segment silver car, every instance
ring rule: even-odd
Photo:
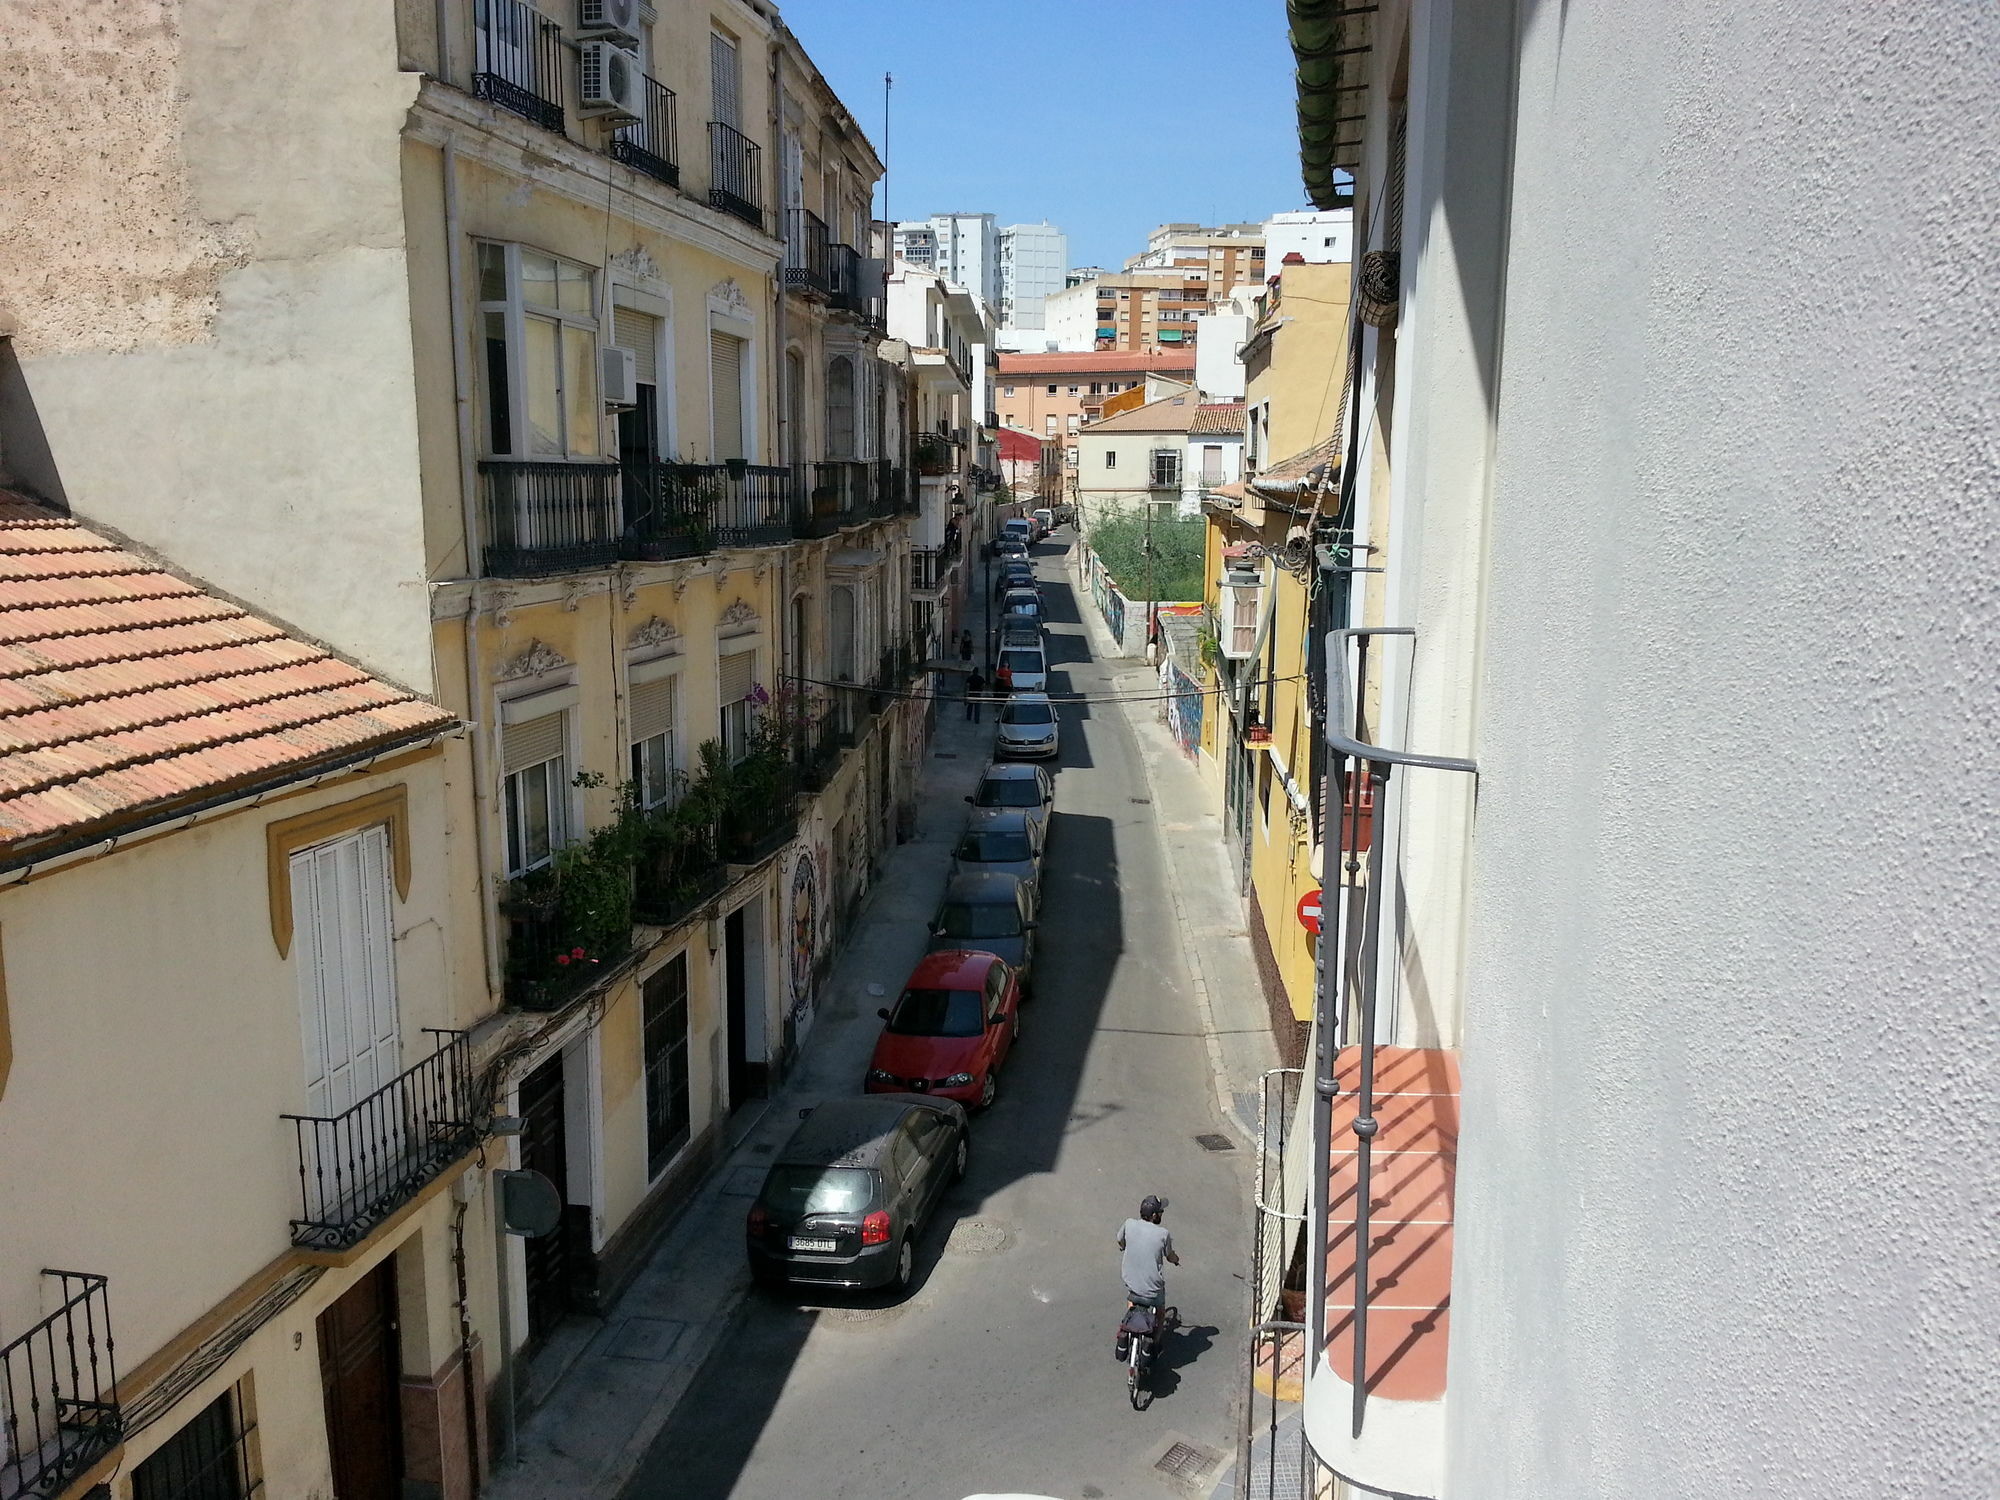
[[[1001,710],[997,724],[995,755],[1039,758],[1056,756],[1059,751],[1059,730],[1053,705],[1045,693],[1024,693],[1010,699]]]
[[[1014,876],[1033,889],[1038,886],[1043,849],[1042,820],[1023,810],[995,808],[973,811],[955,849],[951,875],[999,873]]]
[[[976,808],[1003,808],[1022,812],[1038,825],[1044,849],[1050,832],[1048,821],[1053,801],[1053,787],[1047,771],[1040,767],[1006,762],[995,762],[988,765],[974,793],[964,799]]]

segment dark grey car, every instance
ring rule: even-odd
[[[1047,771],[1041,767],[1011,762],[995,762],[988,765],[974,793],[964,799],[977,808],[1009,808],[1022,810],[1041,824],[1044,848],[1050,836],[1049,822],[1053,799],[1053,787]]]
[[[1010,874],[961,874],[949,878],[942,900],[930,924],[931,935],[926,952],[969,950],[991,953],[1008,963],[1016,972],[1024,994],[1032,988],[1037,905],[1034,888]]]
[[[953,874],[1009,874],[1038,889],[1043,849],[1042,820],[1018,809],[977,809],[971,814],[954,852]]]
[[[965,1109],[953,1101],[908,1094],[880,1094],[828,1101],[811,1110],[774,1161],[746,1221],[746,1249],[753,1276],[761,1283],[797,1282],[860,1288],[907,1288],[914,1272],[915,1239],[947,1189],[965,1170],[969,1148]]]

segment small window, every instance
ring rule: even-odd
[[[1080,391],[1080,387],[1076,385],[1072,385],[1068,387],[1067,394],[1072,397],[1079,395]]]
[[[1015,386],[1011,385],[1007,385],[1002,388],[1002,395],[1006,397],[1011,397],[1015,395]]]
[[[1046,387],[1046,393],[1051,396],[1058,394],[1058,388],[1056,384],[1051,384]]]
[[[1079,414],[1072,413],[1067,418],[1067,431],[1072,434],[1077,433],[1080,429],[1081,418]]]
[[[504,812],[506,821],[508,870],[511,877],[545,866],[567,841],[566,713],[559,712],[506,727],[503,736]]]
[[[754,706],[756,654],[754,650],[724,655],[720,658],[719,671],[720,733],[726,754],[731,762],[739,761],[750,752],[750,737],[755,725]]]
[[[132,1471],[132,1500],[245,1500],[263,1491],[262,1477],[254,1461],[250,1439],[255,1431],[239,1385],[224,1392]]]
[[[678,765],[675,738],[677,714],[677,680],[671,676],[654,681],[635,683],[630,691],[631,779],[641,805],[649,809],[672,802]]]
[[[1117,461],[1117,454],[1115,449],[1107,449],[1104,456],[1105,460],[1104,467],[1108,469],[1115,468]]]

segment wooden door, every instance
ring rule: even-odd
[[[556,1187],[564,1205],[569,1203],[567,1174],[568,1154],[563,1057],[558,1053],[528,1075],[519,1088],[519,1109],[525,1125],[521,1139],[521,1167],[545,1175]],[[569,1287],[572,1268],[569,1262],[569,1236],[566,1225],[539,1237],[523,1240],[530,1343],[540,1344],[569,1311]]]
[[[335,1500],[401,1500],[402,1474],[399,1347],[393,1258],[382,1263],[320,1315],[317,1325],[323,1394]]]
[[[724,920],[724,971],[727,1024],[729,1107],[733,1112],[758,1095],[760,1082],[750,1056],[749,1031],[746,937],[743,909],[739,908]]]

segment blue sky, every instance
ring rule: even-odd
[[[889,148],[891,211],[899,220],[948,211],[994,211],[1001,224],[1048,219],[1069,233],[1071,263],[1115,266],[1144,249],[1146,233],[1157,223],[1259,221],[1274,212],[1307,207],[1299,180],[1290,54],[1282,0],[780,0],[784,19],[879,148],[882,125],[882,74],[894,74]]]

